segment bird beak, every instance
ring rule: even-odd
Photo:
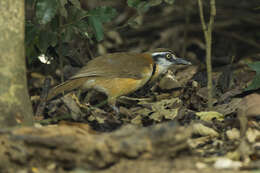
[[[175,64],[179,64],[188,65],[192,65],[192,63],[181,58],[175,58]]]

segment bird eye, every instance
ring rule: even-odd
[[[172,59],[172,57],[173,57],[171,53],[167,53],[169,54],[166,54],[166,58],[168,59]]]

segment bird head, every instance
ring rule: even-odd
[[[179,64],[186,65],[191,65],[191,62],[185,60],[181,58],[176,57],[174,53],[173,52],[169,50],[164,50],[164,49],[162,50],[156,50],[148,53],[152,54],[151,55],[158,68],[160,74],[166,72],[169,68],[170,67],[174,65],[181,65]]]

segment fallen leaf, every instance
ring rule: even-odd
[[[208,111],[210,112],[197,112],[196,114],[199,118],[200,116],[200,119],[204,121],[211,122],[213,118],[214,119],[215,119],[219,121],[223,121],[224,119],[224,115],[218,112],[212,111]]]
[[[193,123],[192,130],[193,128],[192,132],[195,134],[203,136],[208,136],[215,137],[219,136],[219,133],[217,132],[213,129],[202,124],[198,123],[194,124]]]

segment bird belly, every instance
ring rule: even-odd
[[[89,78],[89,80],[84,83],[83,88],[86,89],[96,89],[96,90],[104,93],[110,98],[116,98],[123,95],[126,95],[135,91],[143,86],[149,79],[149,77],[143,79],[123,78],[114,78],[96,77],[92,77],[94,78]]]

